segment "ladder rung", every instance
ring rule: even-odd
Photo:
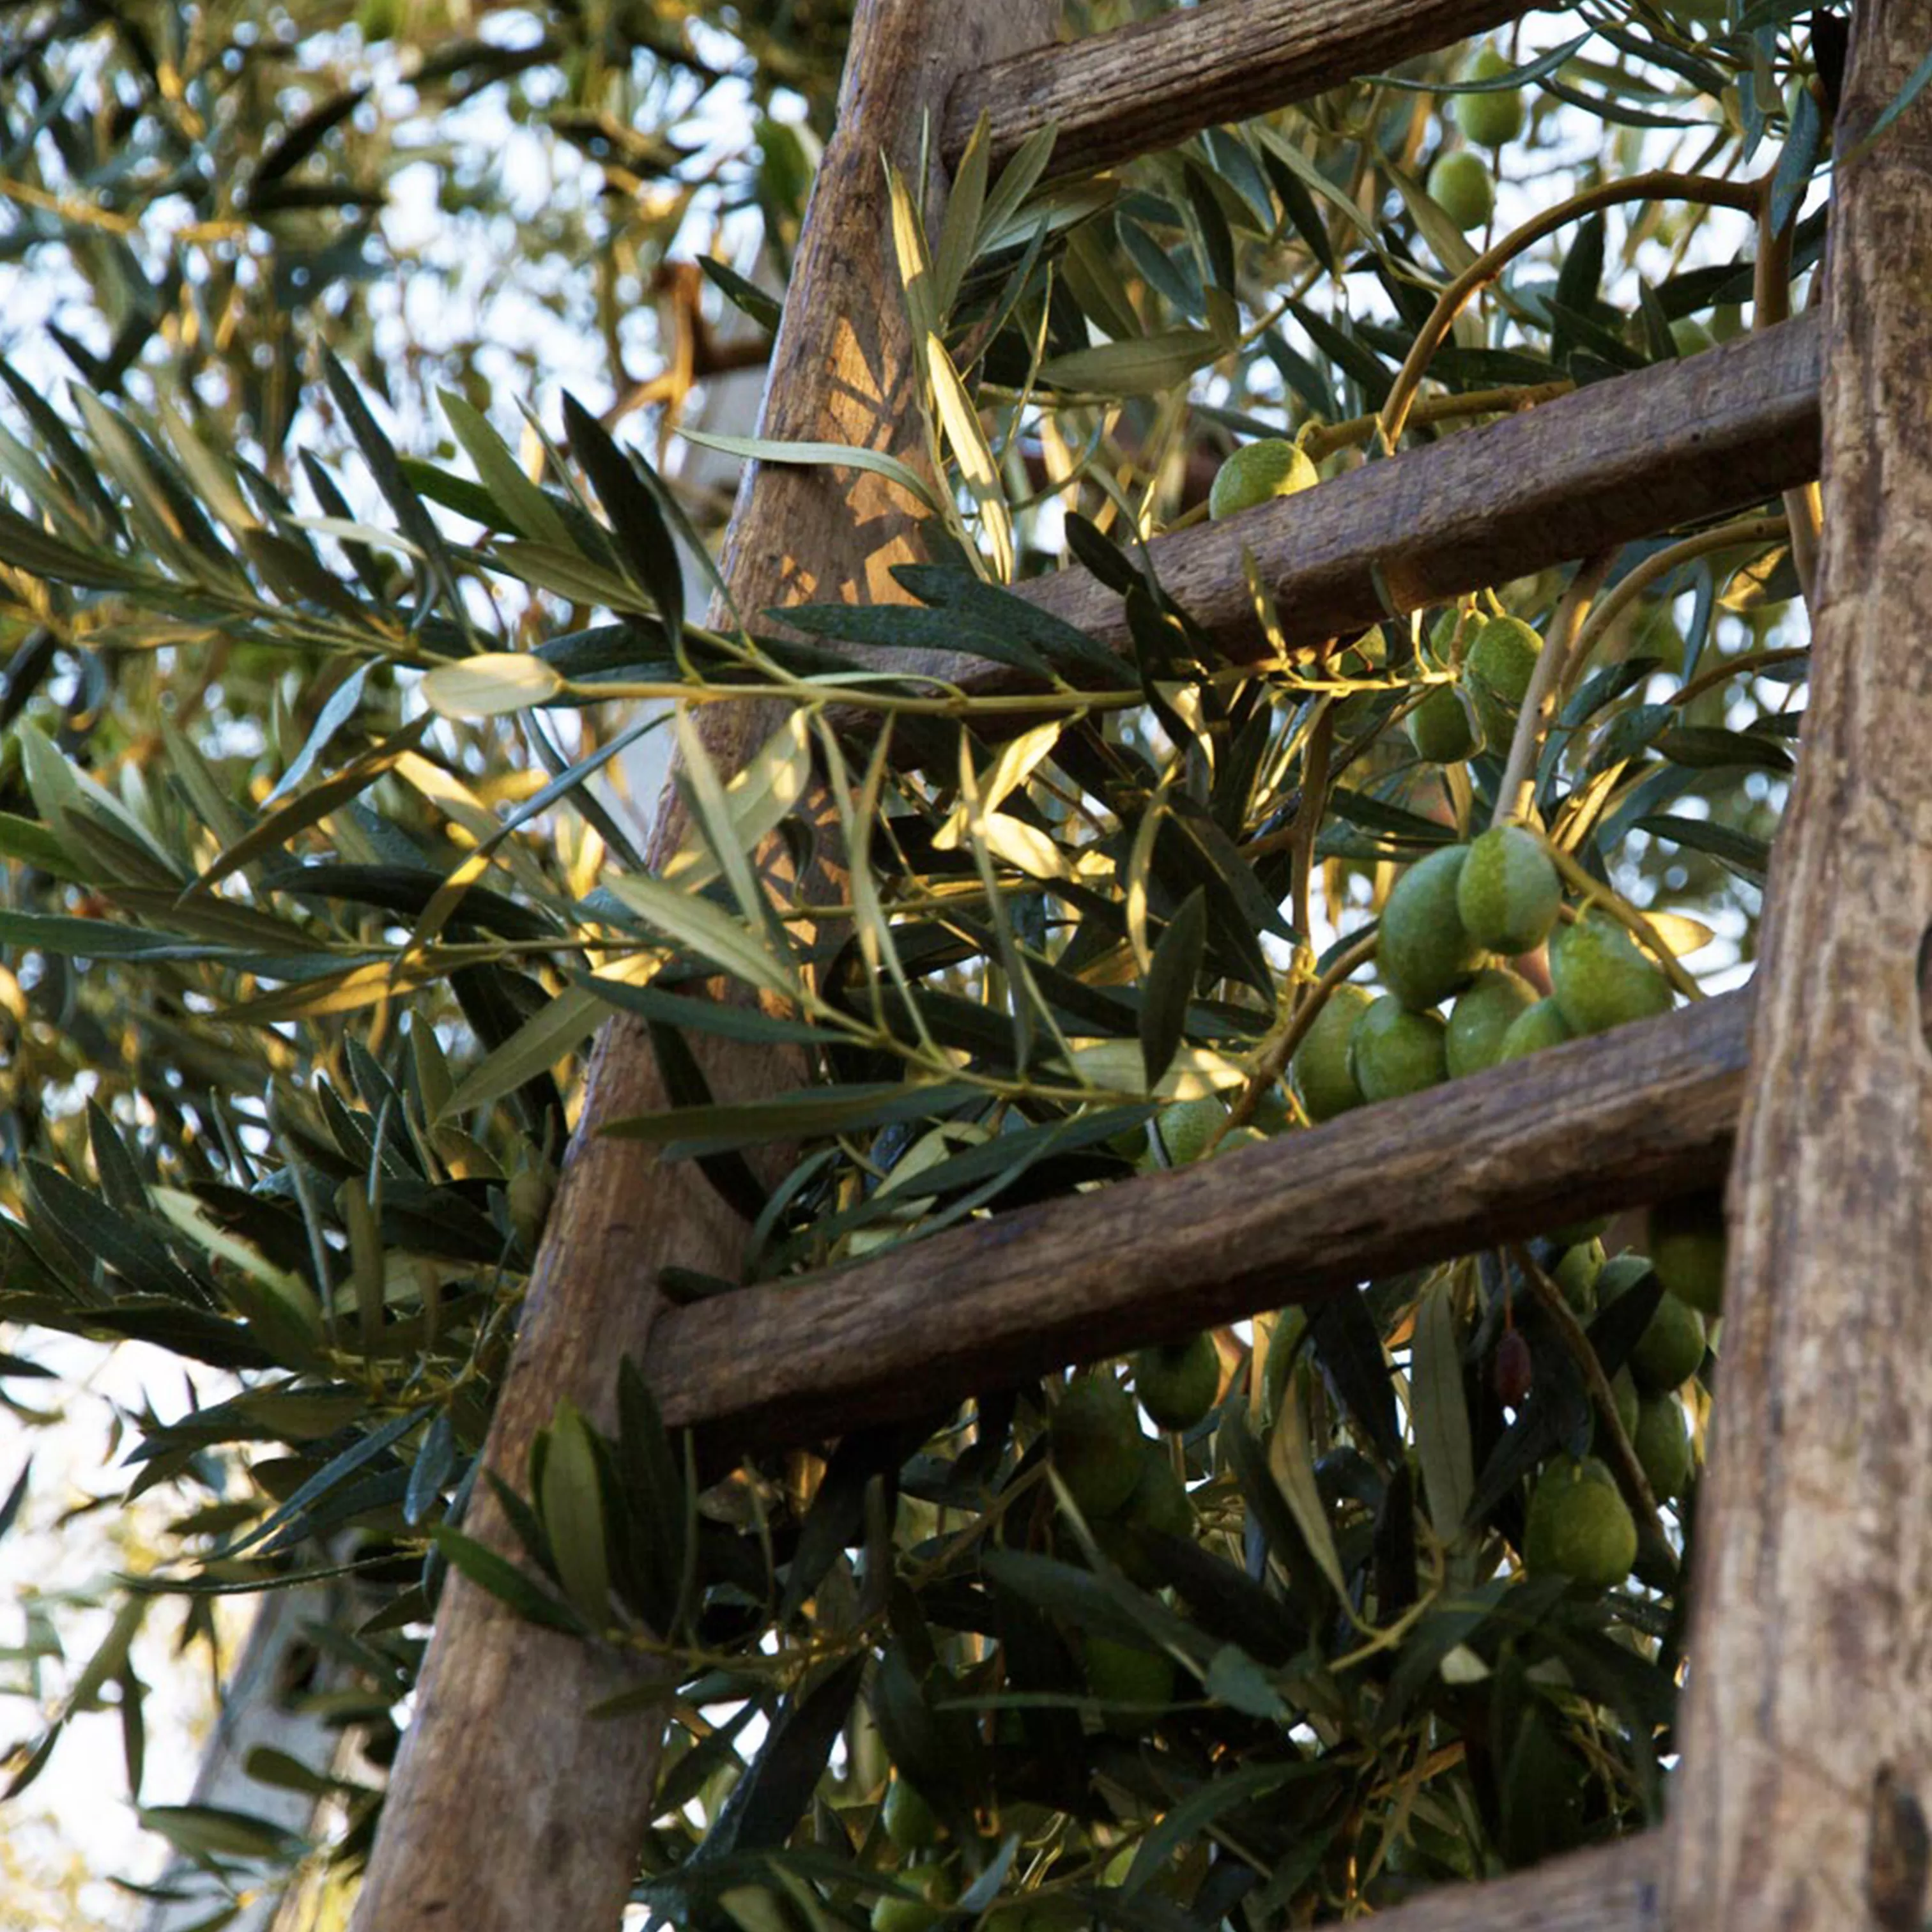
[[[815,1440],[868,1425],[940,1413],[971,1394],[1455,1256],[1574,1219],[1718,1184],[1729,1160],[1747,1059],[1750,995],[1714,999],[1202,1164],[1022,1209],[841,1270],[749,1288],[664,1312],[652,1334],[649,1373],[669,1423],[698,1426],[710,1448]]]
[[[1150,546],[1156,572],[1165,590],[1234,656],[1252,656],[1261,644],[1242,568],[1245,547],[1274,592],[1287,641],[1304,645],[1360,631],[1394,609],[1404,612],[1688,522],[1746,506],[1818,476],[1821,318],[1810,314],[1719,349],[1597,383],[1527,412],[1354,470],[1234,519],[1172,533]],[[1020,586],[1025,596],[1124,653],[1130,643],[1120,600],[1082,569],[1069,569]],[[1003,666],[981,665],[962,679],[971,689],[997,689],[1014,678]]]
[[[1038,49],[1000,62],[962,81],[948,104],[943,140],[948,164],[956,163],[982,110],[989,116],[995,165],[1049,122],[1059,128],[1052,169],[1055,176],[1087,172],[1174,144],[1207,128],[1236,122],[1319,93],[1357,76],[1452,44],[1528,11],[1526,0],[1216,0],[1216,3],[1164,14],[1106,33]]]
[[[1438,1885],[1399,1907],[1374,1914],[1375,1932],[1663,1932],[1663,1889],[1668,1847],[1662,1829],[1656,1829],[1550,1860],[1532,1869],[1478,1885]]]

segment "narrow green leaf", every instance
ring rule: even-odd
[[[789,970],[766,949],[760,936],[703,896],[688,896],[658,880],[640,874],[612,875],[604,883],[612,892],[654,928],[748,984],[795,1000],[801,992]]]
[[[574,548],[566,522],[548,496],[526,474],[488,419],[461,397],[447,390],[440,392],[439,401],[445,416],[508,526],[518,535],[566,550]]]
[[[424,677],[421,688],[423,698],[434,709],[447,716],[489,716],[502,715],[549,703],[566,689],[565,680],[554,668],[542,659],[529,652],[490,652],[439,666]]]
[[[639,985],[602,975],[573,974],[573,982],[601,1002],[684,1032],[698,1031],[750,1044],[828,1045],[844,1037],[837,1030],[770,1016],[756,1009],[664,991],[656,984]]]
[[[984,212],[990,164],[990,116],[983,110],[953,176],[934,257],[933,270],[936,308],[940,317],[950,316],[956,303],[965,274],[971,262]]]
[[[979,512],[980,526],[992,544],[993,572],[998,582],[1011,582],[1014,572],[1015,555],[1011,518],[998,468],[974,407],[940,338],[929,334],[926,342],[928,376],[938,416],[946,440]]]
[[[378,425],[352,376],[332,351],[324,347],[322,361],[326,384],[378,485],[408,538],[416,545],[429,566],[430,574],[449,610],[460,616],[462,608],[448,548],[436,524],[404,475],[394,448]]]
[[[1644,815],[1634,820],[1635,828],[1687,848],[1708,854],[1751,884],[1762,884],[1768,868],[1771,849],[1766,842],[1711,822],[1658,812]]]
[[[581,1620],[520,1568],[490,1549],[446,1524],[439,1524],[430,1532],[434,1546],[468,1580],[503,1602],[529,1622],[574,1634],[585,1633]]]
[[[427,714],[363,754],[342,770],[321,781],[256,823],[238,839],[225,848],[194,880],[194,889],[202,892],[268,852],[281,848],[297,834],[359,796],[417,747],[436,721]]]
[[[778,300],[722,262],[706,255],[698,257],[699,268],[733,305],[768,334],[776,335],[782,316],[782,305]]]
[[[601,1024],[604,1015],[603,1004],[581,980],[578,985],[556,995],[461,1078],[433,1119],[455,1118],[504,1097],[571,1054]]]
[[[913,343],[922,343],[940,328],[942,320],[935,297],[931,261],[918,209],[900,172],[882,156],[890,206],[893,244]]]
[[[1042,177],[1049,163],[1058,132],[1055,124],[1049,124],[1035,130],[1012,154],[987,195],[976,238],[976,253],[987,253],[1006,244],[1007,230]]]
[[[918,1085],[886,1082],[794,1091],[761,1102],[678,1108],[609,1122],[602,1131],[615,1137],[664,1143],[664,1159],[683,1159],[735,1149],[776,1138],[808,1138],[950,1114],[977,1096],[978,1090],[964,1082]]]
[[[1181,904],[1163,932],[1145,976],[1139,1020],[1139,1036],[1147,1086],[1150,1091],[1158,1085],[1182,1042],[1187,1016],[1204,955],[1208,924],[1207,895],[1198,887]]]
[[[1663,734],[1655,742],[1655,748],[1672,764],[1698,769],[1750,766],[1787,773],[1796,769],[1792,755],[1786,748],[1765,735],[1750,731],[1735,731],[1715,728],[1681,726]]]
[[[725,786],[688,708],[680,706],[673,719],[679,752],[678,776],[716,869],[722,872],[747,926],[757,931],[771,924],[770,904],[753,872],[728,800]],[[692,882],[682,874],[688,869],[665,867],[663,883],[690,891]],[[784,944],[782,932],[766,932],[766,938]]]
[[[1040,369],[1040,380],[1043,386],[1060,390],[1117,396],[1149,394],[1172,388],[1223,353],[1224,346],[1217,335],[1205,329],[1189,328],[1161,332],[1134,340],[1109,343],[1051,358]]]
[[[570,602],[629,616],[654,616],[646,592],[617,572],[586,560],[578,548],[564,549],[531,541],[506,539],[496,543],[482,559],[488,566]]]
[[[586,1420],[574,1405],[566,1400],[561,1403],[550,1426],[536,1499],[566,1596],[589,1628],[602,1630],[610,1622],[609,1568],[602,1493],[596,1455]]]
[[[136,1815],[142,1826],[166,1838],[178,1851],[200,1858],[228,1857],[284,1860],[302,1848],[300,1837],[272,1822],[248,1813],[205,1804],[139,1807]]]
[[[1808,87],[1800,83],[1796,91],[1789,134],[1774,173],[1771,191],[1770,226],[1773,234],[1781,234],[1792,220],[1804,198],[1818,160],[1822,134],[1822,122],[1818,104]]]
[[[1230,1812],[1290,1783],[1322,1773],[1320,1764],[1290,1760],[1248,1765],[1204,1780],[1187,1797],[1165,1812],[1140,1840],[1121,1888],[1130,1898],[1142,1891],[1180,1848]],[[1240,1658],[1239,1652],[1218,1652],[1210,1666],[1209,1690],[1214,1695],[1213,1672],[1225,1655],[1253,1670],[1252,1660]],[[1280,1700],[1269,1685],[1269,1693],[1278,1707]]]
[[[1910,74],[1895,97],[1879,115],[1851,150],[1840,158],[1839,165],[1844,167],[1862,158],[1886,130],[1907,110],[1932,80],[1932,52]]]
[[[754,437],[734,436],[682,428],[678,432],[685,440],[704,447],[754,460],[812,466],[844,467],[878,475],[906,490],[923,508],[938,515],[942,506],[929,483],[902,461],[879,452],[849,445],[813,441],[784,442]]]
[[[681,632],[685,616],[682,576],[676,544],[652,492],[645,487],[633,466],[634,461],[573,396],[566,392],[562,406],[571,452],[590,478],[616,536],[619,555],[649,594],[673,638]]]
[[[1455,1322],[1452,1286],[1446,1276],[1433,1283],[1418,1306],[1411,1366],[1412,1421],[1431,1522],[1439,1540],[1449,1544],[1460,1534],[1474,1485],[1473,1450],[1462,1374],[1460,1346]]]
[[[1268,1442],[1268,1466],[1308,1550],[1339,1600],[1347,1601],[1347,1586],[1327,1512],[1316,1481],[1309,1440],[1307,1419],[1302,1414],[1298,1382],[1292,1375],[1284,1381],[1280,1409]]]

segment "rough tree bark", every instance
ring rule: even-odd
[[[1932,1333],[1924,1289],[1932,1206],[1932,92],[1919,99],[1862,158],[1850,152],[1932,46],[1932,0],[1863,0],[1837,138],[1841,154],[1827,274],[1822,481],[1826,514],[1810,700],[1798,778],[1772,871],[1748,1091],[1731,1186],[1732,1254],[1712,1474],[1701,1502],[1695,1615],[1674,1844],[1672,1924],[1703,1932],[1918,1932],[1926,1920],[1932,1802]]]
[[[586,1714],[597,1702],[644,1681],[636,1661],[537,1628],[454,1575],[449,1579],[354,1924],[363,1932],[516,1932],[551,1925],[588,1932],[617,1924],[649,1814],[662,1725],[654,1712],[601,1721]],[[938,116],[958,75],[1052,37],[1058,0],[1009,0],[983,8],[928,0],[864,0],[856,19],[835,135],[820,166],[770,371],[761,434],[865,445],[922,466],[924,442],[880,179],[882,152],[914,177],[923,116]],[[490,1465],[520,1486],[531,1438],[566,1396],[608,1425],[620,1357],[644,1358],[660,1304],[653,1283],[664,1263],[723,1273],[735,1268],[743,1226],[689,1164],[664,1168],[639,1144],[599,1138],[599,1124],[662,1105],[656,1069],[642,1029],[620,1021],[604,1032],[530,1292],[517,1352],[484,1451]],[[871,476],[778,468],[747,476],[734,517],[724,573],[742,610],[804,599],[896,598],[888,568],[915,554],[904,498]],[[776,716],[751,706],[705,707],[700,722],[712,759],[728,772],[770,733]],[[790,1078],[767,1052],[709,1055],[706,1070],[720,1097],[750,1098]],[[652,842],[654,866],[676,850],[686,830],[681,801],[669,794]],[[493,1508],[478,1508],[467,1528],[506,1550],[511,1540]]]

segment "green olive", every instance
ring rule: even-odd
[[[1222,1102],[1210,1095],[1196,1099],[1172,1102],[1164,1108],[1155,1120],[1155,1134],[1170,1166],[1185,1166],[1202,1157],[1227,1118],[1227,1109]]]
[[[1102,1372],[1082,1376],[1066,1388],[1054,1412],[1049,1432],[1054,1466],[1082,1514],[1093,1518],[1112,1515],[1125,1507],[1142,1474],[1139,1446],[1143,1439],[1133,1400],[1112,1376]]]
[[[1598,1460],[1562,1456],[1553,1460],[1538,1481],[1528,1511],[1523,1554],[1526,1566],[1533,1574],[1558,1572],[1593,1589],[1610,1588],[1627,1577],[1636,1556],[1637,1536],[1635,1521],[1607,1468]]]
[[[1472,641],[1464,668],[1488,748],[1499,756],[1506,752],[1514,733],[1516,714],[1526,695],[1542,646],[1541,638],[1528,623],[1513,616],[1500,616],[1486,621]]]
[[[1183,1344],[1142,1349],[1134,1358],[1134,1384],[1141,1404],[1160,1429],[1179,1432],[1191,1428],[1208,1415],[1219,1394],[1222,1372],[1220,1357],[1211,1334],[1204,1330]]]
[[[1499,148],[1521,135],[1526,116],[1522,94],[1518,88],[1477,93],[1460,94],[1454,97],[1450,112],[1467,140],[1478,146]],[[1497,49],[1486,46],[1477,56],[1468,77],[1473,80],[1492,80],[1511,70],[1511,64]]]
[[[1712,1192],[1682,1197],[1654,1206],[1649,1215],[1649,1246],[1653,1265],[1667,1291],[1710,1318],[1721,1313],[1726,1258],[1726,1238],[1721,1194]]]
[[[1445,1023],[1436,1013],[1413,1012],[1391,994],[1374,1002],[1354,1030],[1352,1062],[1356,1080],[1366,1100],[1376,1102],[1416,1092],[1442,1083],[1448,1077]]]
[[[1323,1122],[1363,1104],[1364,1096],[1350,1067],[1350,1041],[1356,1024],[1375,998],[1366,988],[1345,983],[1334,988],[1295,1051],[1291,1064],[1295,1087],[1312,1121]]]
[[[957,1892],[950,1872],[941,1864],[927,1863],[907,1866],[895,1875],[901,1884],[914,1888],[920,1895],[914,1898],[884,1893],[876,1901],[869,1921],[874,1932],[928,1932],[942,1922]]]
[[[889,1785],[881,1810],[881,1821],[888,1839],[901,1850],[909,1851],[935,1843],[942,1834],[941,1824],[928,1802],[904,1777],[895,1773]]]
[[[1495,181],[1484,161],[1470,148],[1460,148],[1441,156],[1430,169],[1426,182],[1427,192],[1460,230],[1467,232],[1483,227],[1495,211]]]
[[[1315,486],[1321,479],[1313,461],[1298,444],[1284,439],[1264,437],[1238,448],[1220,466],[1210,490],[1210,517],[1215,521],[1276,498],[1292,495]]]
[[[1562,902],[1562,884],[1556,867],[1540,838],[1522,826],[1507,824],[1485,831],[1472,842],[1457,882],[1456,905],[1463,927],[1472,940],[1489,950],[1510,957],[1526,953],[1541,945],[1556,923]]]
[[[1544,998],[1524,1010],[1510,1025],[1501,1042],[1497,1057],[1498,1064],[1517,1059],[1564,1042],[1575,1037],[1553,998]]]
[[[1698,1370],[1706,1351],[1707,1339],[1702,1318],[1689,1304],[1666,1293],[1660,1298],[1656,1311],[1628,1358],[1630,1370],[1640,1391],[1661,1394],[1676,1389]],[[1597,1282],[1599,1305],[1606,1307],[1628,1292],[1652,1271],[1646,1257],[1622,1255],[1606,1264]]]
[[[1148,1537],[1192,1538],[1196,1528],[1193,1507],[1162,1444],[1144,1438],[1140,1447],[1140,1478],[1120,1514],[1096,1520],[1089,1526],[1100,1551],[1134,1581],[1148,1590],[1157,1589],[1170,1580],[1167,1567]]]
[[[1440,848],[1410,866],[1393,886],[1383,912],[1378,941],[1378,968],[1388,991],[1408,1007],[1426,1010],[1466,983],[1481,961],[1484,950],[1464,931],[1456,907],[1457,884],[1470,848],[1454,844]]]
[[[1171,1703],[1174,1696],[1176,1670],[1167,1655],[1100,1636],[1088,1636],[1084,1645],[1083,1659],[1088,1687],[1095,1699],[1108,1706],[1153,1707]],[[1158,1712],[1152,1708],[1109,1709],[1102,1714],[1109,1729],[1130,1736],[1147,1730],[1157,1720]]]
[[[1684,1405],[1675,1393],[1643,1396],[1640,1402],[1635,1429],[1630,1432],[1632,1444],[1652,1492],[1660,1501],[1680,1498],[1688,1485],[1694,1463]]]
[[[1477,747],[1478,740],[1467,704],[1456,685],[1438,682],[1408,716],[1407,728],[1418,756],[1426,762],[1439,764],[1456,764],[1466,759]]]
[[[1708,327],[1694,317],[1686,316],[1674,319],[1669,323],[1669,333],[1676,354],[1680,358],[1691,356],[1715,346],[1715,339]]]
[[[1446,1060],[1449,1076],[1460,1078],[1498,1064],[1504,1042],[1517,1019],[1534,1006],[1537,998],[1534,988],[1518,974],[1504,968],[1487,968],[1480,972],[1455,1001],[1448,1021]]]
[[[1551,1275],[1571,1312],[1586,1321],[1594,1312],[1597,1304],[1596,1285],[1606,1262],[1602,1241],[1595,1240],[1570,1246],[1561,1256]]]
[[[1669,1012],[1675,1002],[1670,985],[1660,968],[1637,947],[1622,926],[1604,914],[1592,912],[1559,934],[1550,945],[1550,971],[1555,998],[1565,1022],[1577,1034],[1602,1032],[1633,1021]]]

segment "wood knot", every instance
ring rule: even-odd
[[[1920,1932],[1926,1918],[1928,1876],[1932,1875],[1932,1832],[1917,1796],[1889,1765],[1880,1766],[1874,1777],[1866,1882],[1868,1896],[1874,1924],[1882,1932]]]

